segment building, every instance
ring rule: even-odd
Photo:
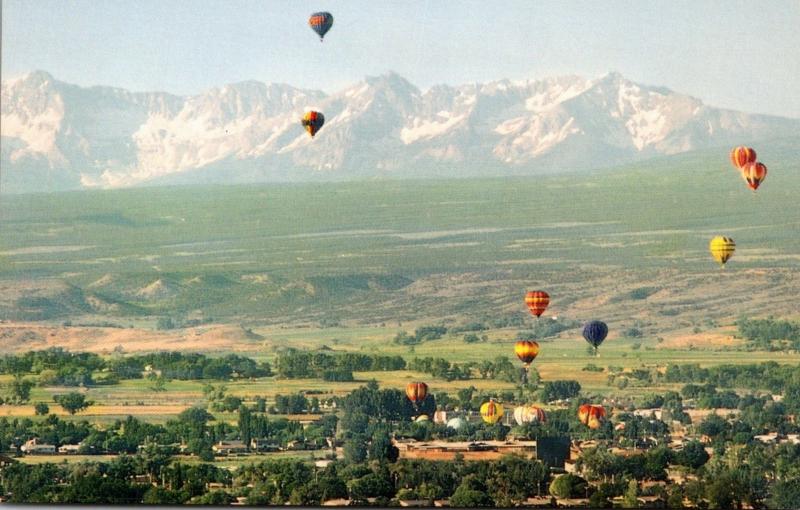
[[[258,452],[272,452],[279,451],[279,445],[274,443],[269,440],[261,438],[253,438],[250,442],[250,446],[251,450]]]
[[[239,440],[235,440],[227,441],[224,440],[212,446],[213,452],[217,455],[227,455],[243,453],[247,453],[247,447],[243,442]]]
[[[532,459],[537,459],[537,441],[531,441],[465,441],[457,442],[435,441],[393,440],[394,445],[399,449],[400,458],[437,460],[454,460],[459,453],[466,460],[493,460],[498,459],[508,454],[513,454]]]
[[[57,450],[59,454],[63,454],[72,455],[78,454],[80,449],[82,445],[81,443],[77,444],[67,444],[60,446]]]
[[[45,444],[38,442],[38,438],[33,438],[26,442],[20,449],[23,453],[28,454],[56,454],[56,449],[55,445]]]

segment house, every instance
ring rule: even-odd
[[[78,454],[81,447],[82,443],[77,444],[67,444],[60,446],[57,450],[59,454],[73,455]]]
[[[778,441],[778,432],[772,432],[772,433],[760,435],[754,435],[754,439],[766,444],[776,444]]]
[[[0,468],[2,467],[9,466],[12,464],[16,463],[17,461],[12,458],[2,454],[0,454]]]
[[[212,446],[212,449],[216,455],[228,455],[241,453],[245,453],[247,449],[246,445],[242,441],[238,440],[232,440],[228,441],[222,440],[220,442]]]
[[[633,415],[644,418],[654,418],[657,420],[662,420],[663,412],[662,408],[651,408],[647,409],[638,409],[633,411]]]
[[[298,440],[288,441],[285,450],[304,450],[308,449],[306,443],[303,441]]]
[[[459,454],[466,460],[489,460],[498,459],[507,454],[514,454],[533,459],[537,458],[537,441],[493,441],[489,440],[476,442],[470,441],[451,442],[445,441],[403,441],[393,440],[394,445],[398,448],[401,458],[437,460],[453,460]]]
[[[56,454],[56,448],[54,445],[39,443],[37,438],[33,438],[26,442],[20,449],[23,453],[28,454]]]
[[[253,438],[250,442],[250,446],[251,450],[258,452],[272,452],[279,451],[279,445],[274,443],[267,439],[259,438]]]
[[[403,499],[398,501],[401,507],[427,507],[430,501],[423,499]]]
[[[335,507],[350,506],[350,500],[348,499],[338,498],[340,499],[335,499],[327,500],[322,502],[322,506]]]

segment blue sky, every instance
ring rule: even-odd
[[[2,0],[2,79],[36,69],[47,70],[63,81],[86,85],[112,85],[134,90],[160,90],[189,95],[217,85],[249,79],[289,83],[297,86],[332,91],[371,75],[394,70],[422,88],[439,83],[483,82],[501,78],[524,79],[566,74],[598,76],[613,69],[640,83],[665,86],[701,98],[710,105],[800,118],[800,0],[741,1],[665,0],[641,1],[453,1],[443,0],[392,2],[361,0],[303,2],[294,0]],[[307,25],[308,14],[317,10],[331,10],[336,20],[323,45]]]

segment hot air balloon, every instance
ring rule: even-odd
[[[422,382],[411,382],[406,385],[406,394],[407,398],[411,401],[414,406],[417,407],[419,403],[423,402],[427,396],[428,391],[428,387],[426,383]]]
[[[597,429],[605,419],[606,415],[606,410],[600,405],[582,404],[578,410],[578,418],[581,423],[592,429]]]
[[[501,420],[504,414],[503,408],[501,404],[495,402],[491,400],[482,404],[480,408],[480,414],[485,423],[494,424]]]
[[[597,349],[607,336],[608,332],[608,327],[604,322],[595,320],[588,323],[584,326],[583,335],[586,341],[593,346],[595,350],[595,354],[597,353]]]
[[[735,250],[735,243],[733,239],[725,236],[716,236],[709,242],[709,249],[714,259],[724,268],[725,264],[732,256]]]
[[[538,290],[536,291],[528,291],[525,297],[525,302],[531,313],[538,318],[542,315],[548,306],[550,299],[548,293],[543,291]]]
[[[519,406],[514,409],[514,418],[518,425],[522,425],[526,423],[531,423],[535,422],[542,423],[546,421],[546,417],[545,413],[541,408],[531,405],[526,406]]]
[[[539,344],[534,341],[517,341],[514,348],[515,353],[520,360],[528,367],[533,360],[537,357],[539,350]]]
[[[467,425],[467,423],[462,417],[456,417],[451,419],[447,422],[446,427],[457,431],[461,429]]]
[[[309,19],[309,26],[319,35],[321,43],[325,35],[330,29],[333,23],[333,16],[328,12],[316,12],[311,15]]]
[[[741,168],[741,173],[749,188],[755,192],[766,177],[767,173],[767,168],[763,163],[757,162],[753,162],[747,164]]]
[[[308,111],[303,117],[301,121],[303,126],[312,138],[314,137],[324,124],[325,121],[324,116],[322,113],[314,111]]]
[[[428,415],[424,414],[422,414],[414,419],[415,422],[425,422],[430,421]]]
[[[740,146],[732,149],[730,156],[732,164],[738,169],[742,169],[745,165],[756,161],[756,153],[754,149],[744,146]]]

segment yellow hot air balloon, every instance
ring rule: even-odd
[[[735,243],[733,239],[725,236],[715,236],[710,242],[709,249],[714,259],[723,267],[733,254],[735,250]]]
[[[480,411],[481,416],[484,421],[489,424],[495,424],[503,418],[504,414],[504,410],[501,404],[498,403],[493,400],[491,400],[482,404]]]

